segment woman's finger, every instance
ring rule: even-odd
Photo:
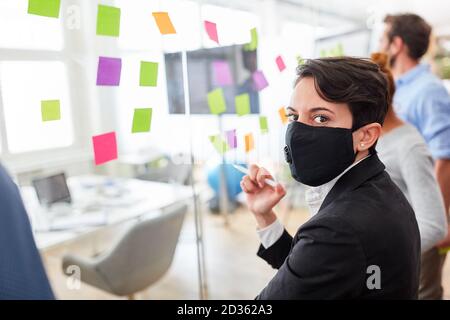
[[[262,167],[257,171],[256,181],[260,188],[264,187],[265,183],[265,179],[273,179],[272,175],[264,168]]]
[[[249,176],[244,176],[241,181],[243,184],[247,193],[252,193],[258,190],[259,190],[258,186],[251,180]]]

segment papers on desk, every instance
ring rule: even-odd
[[[49,231],[75,230],[81,228],[100,226],[106,225],[108,221],[106,212],[100,211],[99,212],[93,213],[84,214],[70,215],[63,217],[59,217],[52,220],[49,224]]]

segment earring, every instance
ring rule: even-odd
[[[362,146],[360,147],[365,147],[365,144],[363,143],[359,144]]]

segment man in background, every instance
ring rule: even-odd
[[[34,299],[45,300],[54,298],[52,291],[50,286],[38,251],[34,241],[27,213],[25,209],[18,189],[16,185],[11,179],[4,168],[0,164],[0,300],[11,299],[17,300]]]
[[[389,55],[392,71],[396,81],[396,92],[394,98],[394,109],[403,120],[412,124],[418,129],[426,141],[435,163],[435,173],[443,195],[447,216],[450,205],[450,97],[441,80],[431,73],[430,66],[419,62],[428,50],[432,28],[423,18],[414,14],[387,15],[384,21],[386,25],[381,41],[381,50]],[[421,272],[419,299],[443,299],[443,289],[441,285],[442,275],[442,269],[445,259],[445,255],[439,255],[438,247],[450,247],[450,233],[438,246],[428,251],[422,255]]]

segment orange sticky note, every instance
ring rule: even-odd
[[[247,153],[254,149],[254,143],[253,134],[251,133],[245,135],[245,152]]]
[[[176,31],[169,16],[167,12],[153,12],[152,14],[159,29],[160,33],[164,35],[169,34],[174,34],[177,32]]]
[[[286,115],[286,111],[284,107],[281,107],[278,111],[280,117],[283,124],[284,124],[288,123],[288,119]]]

